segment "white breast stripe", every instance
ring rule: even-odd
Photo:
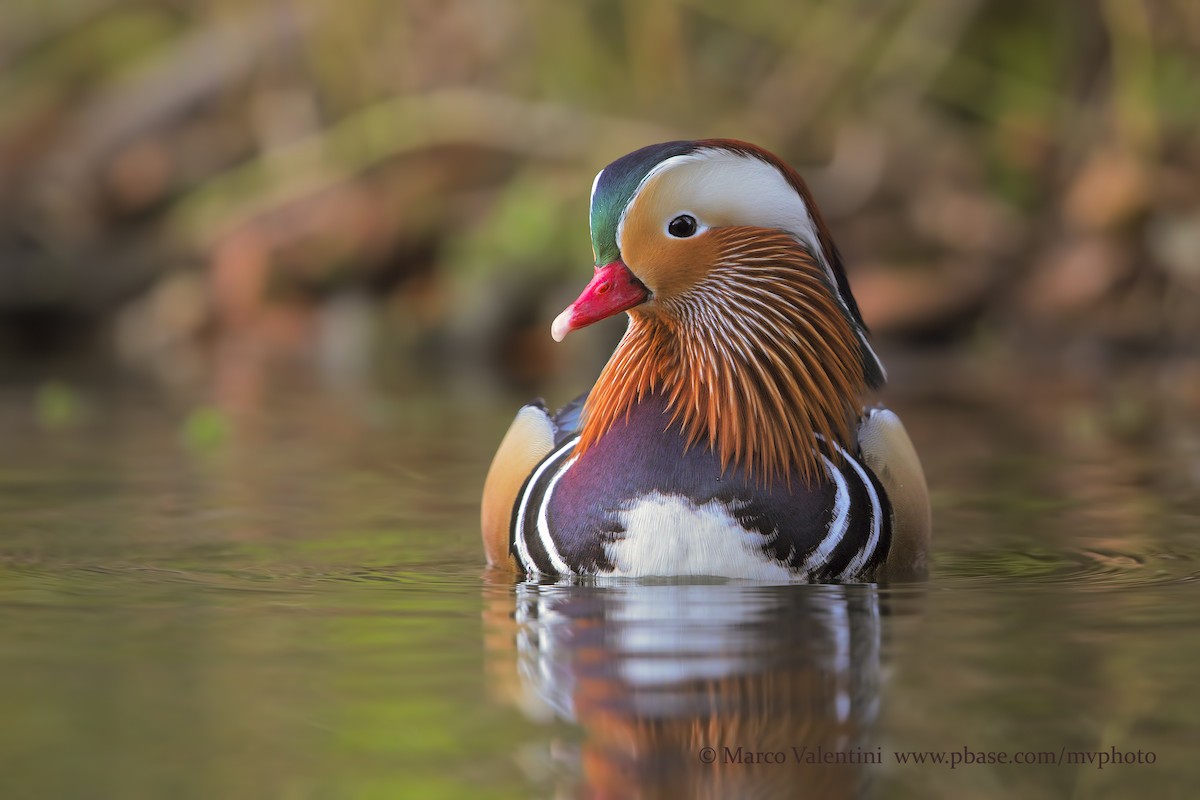
[[[537,523],[540,539],[553,565],[560,575],[571,575],[576,574],[562,557],[551,535],[548,522],[548,508],[552,494],[557,483],[576,461],[578,456],[568,459],[565,463],[552,478],[547,486],[539,512]]]
[[[826,457],[822,455],[830,475],[834,478],[836,485],[836,497],[832,520],[827,534],[802,564],[801,570],[811,575],[817,569],[825,564],[844,536],[848,526],[850,499],[847,484],[839,469]]]
[[[527,484],[519,503],[517,516],[514,527],[514,537],[519,558],[527,571],[539,572],[533,561],[524,537],[526,510],[531,496],[534,491],[541,476],[563,452],[573,447],[578,441],[580,437],[575,437],[550,455],[536,469]]]
[[[839,575],[839,579],[853,578],[873,556],[879,542],[882,523],[882,509],[878,494],[873,483],[856,460],[852,458],[839,446],[839,450],[856,471],[871,499],[872,507],[872,523],[871,530],[868,540],[859,552]]]

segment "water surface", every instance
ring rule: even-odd
[[[67,375],[47,399],[47,375],[10,379],[0,390],[0,788],[4,797],[763,797],[1056,797],[1189,796],[1200,775],[1199,602],[1200,368],[1189,362],[1129,368],[1117,379],[940,359],[893,362],[892,406],[901,412],[927,466],[935,504],[935,567],[928,583],[898,586],[775,586],[730,582],[519,583],[483,574],[477,529],[478,493],[485,466],[519,399],[447,373],[343,382],[307,366],[218,368],[203,392],[131,375]],[[1138,752],[1153,754],[1154,764],[1001,764],[987,759]],[[983,755],[982,764],[899,764],[902,754],[923,752]],[[63,386],[71,400],[60,414],[53,398]]]

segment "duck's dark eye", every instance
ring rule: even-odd
[[[694,217],[685,214],[676,217],[668,224],[668,232],[673,236],[679,238],[686,238],[691,236],[697,231],[697,222]]]

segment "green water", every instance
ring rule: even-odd
[[[141,375],[13,379],[0,389],[0,792],[4,798],[741,797],[1189,797],[1200,774],[1199,602],[1200,369],[1189,363],[1135,369],[1119,380],[979,369],[947,359],[900,363],[889,400],[903,415],[926,463],[935,503],[935,569],[928,584],[895,587],[632,584],[557,587],[485,577],[477,537],[477,494],[492,451],[519,400],[468,378],[424,375],[345,383],[302,365],[277,370],[233,365],[194,385],[173,386]],[[898,753],[1108,753],[1153,752],[1154,764],[899,764]],[[884,763],[797,764],[796,753],[879,754]],[[737,748],[786,755],[784,764],[728,763]],[[718,764],[702,763],[704,747],[714,747]]]

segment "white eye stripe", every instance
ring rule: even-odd
[[[596,258],[595,232],[592,228],[593,217],[595,205],[595,197],[598,185],[605,170],[601,169],[596,175],[593,181],[589,198],[589,231],[592,235],[592,245],[593,257]]]
[[[655,176],[677,165],[697,160],[697,156],[693,154],[685,154],[665,159],[654,167],[642,178],[630,199],[619,216],[616,231],[616,242],[620,248],[623,239],[625,224],[630,209],[635,206],[642,192]]]
[[[596,175],[593,181],[589,198],[589,215],[594,207],[594,203],[596,191],[601,178],[605,170],[601,169]]]

